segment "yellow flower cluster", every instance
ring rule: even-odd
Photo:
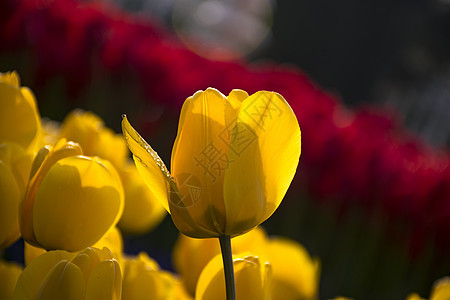
[[[24,239],[25,269],[15,263],[0,261],[0,299],[199,299],[219,299],[225,297],[225,283],[219,245],[216,239],[193,239],[181,234],[174,250],[174,262],[179,275],[161,269],[156,262],[144,253],[132,258],[123,253],[122,231],[137,234],[149,231],[161,221],[165,214],[164,206],[171,213],[176,225],[183,233],[199,237],[215,237],[223,234],[238,236],[232,240],[235,275],[238,299],[316,299],[318,290],[319,261],[312,259],[304,248],[296,242],[280,238],[270,238],[258,225],[272,214],[281,201],[295,172],[300,153],[300,132],[295,117],[284,99],[278,94],[262,92],[256,96],[249,96],[243,91],[235,90],[226,98],[213,88],[196,94],[184,104],[173,160],[175,179],[170,176],[158,156],[140,137],[125,118],[123,128],[137,166],[129,161],[125,139],[105,126],[102,120],[93,113],[76,110],[70,113],[61,124],[41,118],[33,93],[21,85],[17,73],[0,74],[0,248],[6,248],[20,237]],[[215,174],[202,168],[207,155],[215,155],[217,164],[228,163],[223,169],[214,169]],[[260,99],[259,107],[279,119],[253,119],[251,110]],[[243,173],[242,162],[249,160],[267,163],[254,165],[254,181]],[[250,214],[237,211],[241,200],[247,201],[255,208]],[[285,159],[276,163],[267,159],[281,153]],[[195,134],[202,126],[208,127],[209,136]],[[210,105],[208,121],[202,113],[205,105]],[[287,140],[283,145],[274,143],[273,138],[283,139]],[[228,153],[227,162],[221,154]],[[188,141],[197,135],[198,140]]]
[[[21,236],[25,240],[24,252],[25,268],[14,263],[0,260],[0,299],[11,300],[59,299],[78,300],[139,300],[143,299],[196,300],[225,299],[227,289],[219,241],[215,237],[231,236],[232,255],[230,262],[234,268],[235,293],[238,300],[276,300],[317,299],[320,273],[320,262],[295,241],[280,237],[269,237],[259,225],[277,209],[294,176],[300,155],[300,129],[294,114],[281,95],[263,91],[250,95],[241,90],[233,90],[227,97],[213,89],[198,92],[187,99],[182,109],[179,127],[172,154],[171,174],[156,153],[131,126],[125,116],[122,123],[124,138],[105,126],[102,120],[93,113],[76,110],[70,113],[61,124],[41,119],[34,96],[30,90],[21,86],[16,73],[0,74],[0,249],[8,247]],[[131,257],[124,253],[121,231],[138,234],[151,230],[163,219],[166,209],[181,233],[173,249],[173,262],[178,275],[161,269],[157,262],[144,253]],[[429,300],[450,299],[450,279],[444,278],[435,283]],[[132,152],[135,164],[129,162],[127,144]],[[410,294],[407,300],[422,299],[418,294]]]
[[[105,126],[102,120],[93,113],[77,110],[70,113],[61,124],[41,118],[34,95],[27,87],[21,87],[18,75],[13,72],[0,75],[0,248],[7,248],[21,236],[25,242],[24,254],[25,268],[13,263],[0,261],[0,299],[149,299],[217,299],[226,296],[218,241],[209,239],[197,240],[181,235],[174,250],[174,259],[179,275],[173,274],[160,268],[156,262],[144,253],[132,258],[124,254],[121,232],[140,234],[150,230],[160,222],[165,214],[164,205],[179,222],[175,222],[182,232],[195,236],[209,237],[227,234],[235,236],[249,232],[233,239],[235,273],[238,299],[314,299],[317,294],[319,264],[296,242],[280,239],[270,239],[261,228],[252,229],[270,216],[280,203],[295,172],[300,153],[300,133],[295,117],[290,111],[282,117],[283,111],[290,109],[280,95],[274,93],[252,98],[242,91],[234,90],[225,103],[218,91],[211,89],[189,98],[183,109],[181,127],[174,152],[176,183],[170,176],[162,179],[163,185],[156,186],[153,178],[168,174],[157,155],[153,157],[145,141],[140,140],[138,153],[133,152],[135,160],[139,161],[139,151],[144,149],[146,154],[137,165],[142,176],[134,164],[129,161],[126,140]],[[274,109],[280,124],[294,124],[293,130],[285,134],[296,137],[291,147],[277,147],[272,140],[274,133],[269,119],[253,122],[249,115],[251,101],[263,99],[268,95],[270,100],[259,104],[264,109]],[[199,154],[194,163],[201,164],[201,156],[212,150],[229,153],[229,165],[215,173],[196,172],[193,185],[182,186],[181,181],[193,167],[186,157],[198,150]],[[211,102],[211,113],[216,115],[209,137],[188,143],[189,138],[205,120],[204,116],[190,114],[202,108],[205,99]],[[281,164],[256,165],[254,183],[240,169],[241,162],[249,159],[264,160],[280,151],[288,158]],[[256,207],[252,214],[243,214],[236,211],[238,196]],[[138,135],[125,119],[123,124],[129,145],[135,143]],[[227,103],[232,106],[223,107],[227,115],[225,123],[218,116],[224,113],[216,110]],[[206,208],[205,224],[197,224],[199,218]],[[242,183],[231,190],[232,180],[237,179]],[[204,191],[186,190],[190,187],[204,186]],[[206,202],[214,195],[220,195],[216,202]],[[145,176],[153,166],[159,171]],[[220,138],[229,148],[225,149],[216,138]],[[188,199],[202,205],[189,206]],[[264,177],[269,167],[272,178]],[[231,125],[242,132],[230,132]],[[288,164],[290,172],[280,172]],[[279,253],[289,253],[289,261],[284,257]],[[265,143],[274,145],[265,148],[260,145]]]
[[[61,124],[41,119],[33,93],[27,87],[21,87],[17,73],[0,74],[0,197],[0,247],[5,248],[18,239],[20,235],[30,244],[47,249],[63,249],[69,251],[78,251],[94,244],[110,229],[117,224],[122,230],[133,233],[140,233],[148,231],[158,224],[165,215],[164,209],[148,190],[133,164],[128,158],[128,151],[122,136],[116,134],[104,125],[103,121],[93,113],[76,110],[69,114]]]
[[[122,272],[133,258],[123,258],[121,230],[135,234],[149,231],[158,224],[166,214],[163,207],[148,190],[128,156],[128,152],[124,139],[105,126],[102,120],[93,113],[76,110],[69,114],[61,124],[41,118],[34,95],[27,87],[21,87],[18,75],[14,72],[0,74],[0,248],[7,248],[21,236],[25,242],[25,260],[27,266],[22,273],[21,267],[12,263],[0,262],[0,299],[10,299],[14,293],[14,299],[119,299],[122,289]],[[100,297],[98,293],[105,282],[96,287],[97,283],[89,280],[110,275],[116,273],[113,289]],[[99,264],[98,269],[94,265],[104,260],[109,262]],[[14,292],[14,287],[20,274],[20,278]],[[123,260],[123,266],[118,265]]]

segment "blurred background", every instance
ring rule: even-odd
[[[258,0],[111,0],[101,4],[118,6],[129,12],[132,18],[149,20],[174,40],[179,40],[186,49],[209,61],[256,66],[265,65],[277,65],[287,69],[298,68],[320,87],[350,111],[369,107],[373,110],[380,111],[408,129],[408,135],[419,137],[419,142],[433,147],[448,156],[450,141],[450,0],[345,1],[307,0],[292,1]],[[340,295],[362,299],[404,299],[407,294],[414,291],[427,296],[433,281],[450,273],[449,252],[438,252],[431,236],[422,237],[420,251],[414,251],[415,240],[411,237],[413,219],[393,220],[385,215],[383,205],[350,205],[339,202],[317,200],[317,195],[312,196],[301,173],[297,177],[278,211],[264,225],[269,234],[289,236],[304,244],[311,254],[321,259],[322,270],[319,298],[326,299]],[[110,70],[94,59],[88,58],[92,68],[89,79],[73,94],[64,76],[57,72],[40,81],[38,66],[31,49],[22,46],[19,51],[10,51],[4,43],[0,60],[1,71],[18,70],[24,85],[31,87],[36,94],[42,116],[61,121],[71,109],[78,107],[94,111],[102,117],[108,126],[120,133],[120,115],[125,112],[137,120],[146,137],[166,162],[170,161],[170,149],[176,134],[178,110],[157,101],[144,101],[146,81],[139,81],[138,76],[158,82],[157,76],[170,76],[166,73],[136,74],[129,65],[122,68],[120,74],[110,75]],[[125,236],[126,251],[134,254],[144,249],[167,269],[172,269],[170,250],[178,233],[167,216],[156,229],[144,236]],[[179,60],[168,53],[166,58],[177,69]],[[444,195],[449,210],[450,195]],[[408,185],[413,194],[415,186]],[[186,73],[186,81],[192,80]]]
[[[391,108],[399,115],[408,127],[433,145],[440,146],[450,145],[450,1],[444,0],[388,1],[362,1],[350,0],[336,2],[324,0],[312,1],[240,0],[169,0],[161,1],[139,0],[110,0],[128,11],[148,15],[162,22],[176,32],[189,48],[209,58],[226,60],[243,57],[254,63],[263,60],[271,60],[280,63],[298,66],[323,88],[336,94],[346,105],[355,106],[368,103]]]

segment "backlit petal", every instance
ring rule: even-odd
[[[232,162],[225,172],[224,185],[224,190],[226,210],[226,234],[234,235],[250,229],[258,225],[269,217],[279,205],[285,194],[294,176],[300,156],[300,129],[295,115],[288,104],[281,95],[273,92],[260,91],[254,94],[244,100],[239,110],[230,145],[229,158]]]
[[[155,151],[151,147],[138,133],[131,125],[128,121],[126,116],[124,114],[122,122],[122,131],[129,149],[132,153],[137,168],[143,179],[149,188],[154,198],[159,200],[167,211],[170,212],[168,201],[167,189],[166,185],[176,186],[175,185],[164,163]]]
[[[111,253],[112,257],[116,258],[120,262],[122,257],[123,251],[123,241],[122,236],[120,230],[116,227],[112,227],[99,241],[92,246],[94,248],[102,249],[107,248]]]
[[[180,231],[188,235],[191,230],[186,225],[176,221],[177,215],[190,215],[200,227],[219,234],[224,232],[225,208],[223,201],[223,175],[227,164],[228,140],[227,126],[231,118],[225,114],[225,109],[232,109],[225,96],[215,89],[210,88],[205,91],[200,91],[194,94],[183,107],[180,119],[179,130],[173,149],[171,169],[181,195],[180,201],[170,201],[170,207],[175,223]]]
[[[122,292],[122,277],[120,267],[118,261],[114,260],[108,260],[102,261],[96,265],[88,281],[86,289],[86,296],[85,300],[120,300]]]

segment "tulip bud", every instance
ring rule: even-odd
[[[37,107],[35,98],[32,92],[27,87],[20,87],[19,75],[15,72],[10,73],[0,73],[0,142],[8,141],[16,143],[27,151],[32,152],[36,151],[40,144],[41,132],[41,125],[40,116]]]
[[[119,263],[113,257],[110,251],[106,247],[102,250],[95,248],[87,248],[77,255],[62,250],[50,251],[43,254],[32,261],[24,270],[17,282],[13,298],[18,300],[37,299],[104,300],[121,300],[122,277]]]
[[[159,224],[166,214],[166,211],[159,201],[159,200],[154,197],[139,174],[134,164],[129,164],[124,170],[120,170],[119,173],[121,177],[125,194],[125,204],[123,213],[118,225],[124,232],[135,234],[141,234],[149,231]]]
[[[236,300],[259,300],[270,299],[271,267],[269,263],[265,263],[259,258],[255,256],[241,254],[233,257],[235,282],[236,284]],[[222,259],[221,255],[217,255],[211,260],[202,272],[199,279],[196,290],[196,300],[207,300],[226,299],[225,282]]]
[[[31,156],[25,152],[26,151],[16,144],[9,142],[0,145],[0,248],[6,248],[18,239],[20,235],[18,216],[18,210],[19,204],[25,192],[25,189],[31,167]]]
[[[18,279],[22,271],[22,267],[21,267],[15,263],[2,261],[0,259],[0,299],[7,300],[12,299],[13,293]]]
[[[82,156],[81,150],[77,144],[61,140],[50,150],[44,147],[38,154],[33,164],[30,181],[25,196],[20,208],[20,221],[22,237],[30,244],[50,250],[55,249],[63,249],[69,251],[78,251],[94,244],[111,228],[117,223],[121,215],[123,208],[124,199],[121,181],[113,166],[108,162],[95,157]]]
[[[92,156],[98,156],[109,161],[117,168],[124,166],[128,155],[128,151],[122,136],[116,134],[110,129],[106,127],[102,119],[98,116],[91,112],[87,112],[80,109],[76,109],[67,115],[62,124],[59,134],[60,138],[65,138],[68,140],[74,141],[80,145],[85,155]]]

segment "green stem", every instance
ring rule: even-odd
[[[231,239],[229,235],[219,236],[220,245],[222,254],[224,268],[226,288],[226,300],[236,300],[236,295],[234,275],[234,271],[232,254],[231,243]]]

